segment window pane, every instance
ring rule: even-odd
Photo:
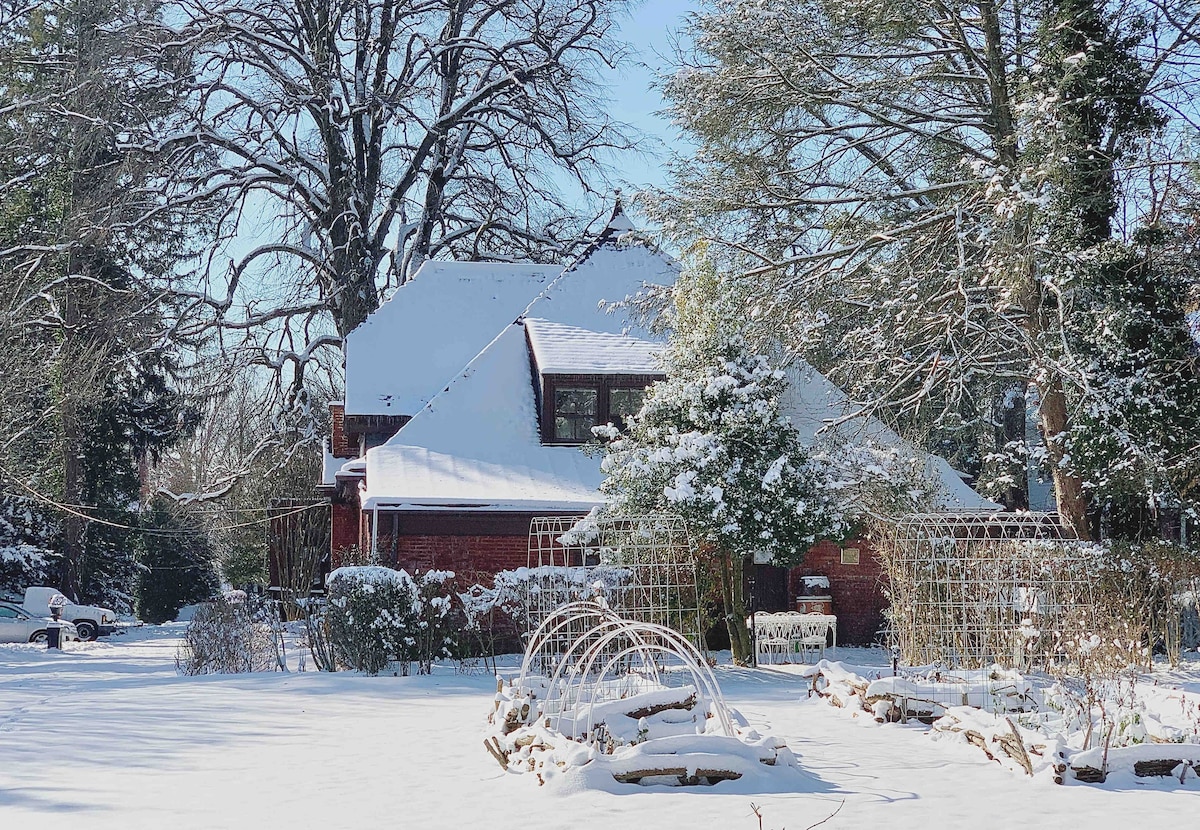
[[[593,388],[558,388],[554,394],[554,439],[564,441],[585,441],[592,438],[591,429],[597,422],[596,414],[597,410],[598,391]]]
[[[625,416],[635,414],[640,410],[645,398],[645,390],[636,388],[615,388],[610,391],[610,415],[614,420],[619,419],[623,420]]]

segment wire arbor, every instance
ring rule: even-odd
[[[679,721],[675,731],[736,736],[730,714],[712,670],[697,647],[678,631],[662,625],[624,618],[600,602],[570,602],[552,611],[532,633],[514,689],[538,701],[537,719],[545,718],[545,726],[575,740],[603,741],[606,736],[595,727],[604,722],[610,731],[616,727],[605,703],[615,703],[623,714],[634,704],[644,705],[647,712],[668,709],[661,702],[669,700],[703,716]],[[577,632],[549,665],[544,657],[559,648],[568,632]],[[665,691],[677,689],[686,694],[677,700]],[[627,741],[637,736],[621,736]]]
[[[1079,651],[1074,647],[1105,627],[1097,615],[1087,559],[1071,532],[1060,525],[1053,513],[1008,513],[992,515],[935,514],[910,515],[899,521],[881,546],[880,555],[889,582],[891,635],[904,663],[917,666],[937,664],[954,669],[980,669],[997,664],[1016,669],[1049,668]]]
[[[584,517],[540,517],[531,519],[528,554],[527,631],[533,632],[560,607],[571,602],[596,599],[627,620],[661,626],[687,637],[696,649],[703,649],[696,561],[692,553],[684,519],[663,513],[632,517],[597,517],[591,514]],[[541,644],[541,656],[547,668],[586,631],[578,626],[563,626]]]

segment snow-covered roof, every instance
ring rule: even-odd
[[[412,509],[453,508],[487,510],[585,510],[603,501],[598,489],[602,480],[599,457],[585,455],[578,447],[542,446],[525,330],[549,363],[574,373],[660,372],[652,357],[660,339],[629,319],[626,310],[611,306],[642,290],[645,284],[672,284],[679,273],[677,262],[640,244],[622,244],[613,223],[629,222],[618,209],[600,238],[605,242],[593,246],[531,299],[521,322],[493,330],[500,333],[458,374],[437,394],[386,444],[368,451],[364,508],[385,506]]]
[[[527,318],[526,329],[538,368],[544,374],[654,374],[663,372],[660,357],[664,344],[623,334],[595,331],[542,319]]]
[[[578,447],[542,446],[523,325],[509,325],[388,443],[367,451],[367,488],[363,508],[396,507],[405,509],[544,510],[586,510],[602,501],[598,488],[602,480],[599,457],[585,455]]]
[[[346,338],[346,413],[353,415],[412,415],[445,386],[445,382],[468,363],[506,325],[511,323],[525,310],[531,299],[564,269],[556,265],[428,261],[417,274]]]
[[[609,242],[592,248],[545,287],[529,305],[524,314],[526,318],[549,321],[590,331],[630,335],[651,341],[660,339],[635,320],[631,320],[626,311],[612,305],[642,292],[646,285],[673,285],[679,273],[679,264],[668,256],[638,243],[620,244],[619,237],[611,236]]]
[[[834,423],[853,412],[852,404],[845,393],[806,362],[796,359],[785,368],[789,383],[782,402],[783,410],[799,433],[803,444],[813,446],[824,436],[834,434],[846,439],[868,439],[883,446],[892,447],[925,456],[925,474],[939,485],[938,507],[945,510],[991,512],[1004,510],[1003,506],[982,497],[967,485],[945,459],[916,449],[875,417],[859,415],[839,423]]]

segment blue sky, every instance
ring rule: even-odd
[[[650,88],[658,73],[664,69],[673,52],[672,38],[683,27],[687,13],[696,9],[696,0],[642,0],[621,24],[620,38],[629,43],[634,52],[626,65],[609,77],[612,118],[631,124],[646,135],[641,149],[648,154],[645,158],[632,157],[622,160],[619,175],[632,188],[665,184],[662,165],[668,153],[668,147],[678,144],[678,131],[664,118],[655,114],[665,106],[659,92]]]

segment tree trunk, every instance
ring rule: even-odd
[[[61,410],[62,432],[63,486],[63,501],[70,505],[83,504],[83,480],[81,458],[80,426],[72,391],[66,390]],[[66,513],[63,517],[63,552],[59,591],[72,600],[78,602],[80,598],[85,522],[81,517],[72,513]]]
[[[1024,450],[1026,431],[1026,398],[1023,384],[1011,386],[1003,390],[995,412],[997,424],[995,434],[997,449],[1005,457],[1004,468],[1000,471],[1010,482],[998,496],[1007,510],[1029,510],[1028,461]]]
[[[747,614],[744,585],[744,569],[746,558],[721,549],[717,554],[720,565],[721,588],[724,608],[724,616],[730,639],[732,653],[735,664],[744,666],[753,664],[754,649],[751,634],[746,623]]]
[[[1081,479],[1070,471],[1069,467],[1063,464],[1064,454],[1062,444],[1068,425],[1066,398],[1059,378],[1053,376],[1041,389],[1040,419],[1044,437],[1052,468],[1058,514],[1060,523],[1074,530],[1080,540],[1090,540],[1091,536],[1086,513],[1086,500]]]
[[[83,383],[77,371],[86,363],[79,342],[81,318],[79,303],[72,280],[84,270],[81,259],[74,245],[68,256],[68,279],[64,281],[63,312],[63,342],[59,362],[61,447],[63,470],[62,500],[74,510],[85,501],[83,468],[81,456],[83,448],[79,406]],[[83,541],[86,530],[84,518],[69,511],[63,515],[63,543],[59,590],[73,601],[79,602],[82,579]]]

